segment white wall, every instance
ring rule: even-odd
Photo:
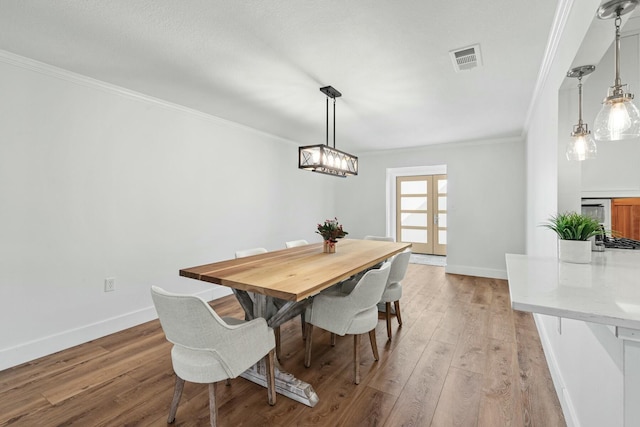
[[[575,86],[570,89],[560,90],[558,94],[558,150],[557,154],[558,162],[558,201],[557,212],[581,212],[581,176],[582,164],[586,162],[571,161],[567,160],[566,155],[567,143],[572,142],[573,138],[570,136],[574,125],[578,123],[578,101],[577,80],[574,80]],[[548,229],[546,232],[553,235]]]
[[[297,169],[297,145],[245,127],[151,99],[5,53],[0,53],[0,223],[2,227],[0,242],[0,326],[0,370],[2,369],[155,318],[148,287],[155,284],[177,292],[199,293],[209,298],[225,294],[228,290],[178,276],[178,269],[232,257],[235,249],[263,246],[270,250],[284,248],[284,241],[296,239],[320,240],[314,233],[316,222],[334,214],[333,186],[335,179]],[[116,292],[103,293],[103,280],[108,277],[116,278]]]
[[[557,135],[558,131],[557,119],[558,115],[557,86],[553,85],[557,90],[546,90],[539,95],[538,106],[534,111],[528,131],[526,144],[527,160],[527,205],[526,238],[528,255],[554,255],[556,250],[556,236],[539,226],[543,222],[547,220],[549,216],[556,213],[557,209],[558,179],[558,171],[557,167],[558,157]],[[551,82],[547,87],[552,86]]]
[[[534,108],[527,136],[527,251],[528,255],[556,256],[557,241],[554,234],[537,226],[558,210],[574,207],[580,196],[577,184],[580,178],[580,170],[573,165],[569,165],[563,157],[566,134],[570,133],[575,111],[566,112],[574,106],[571,96],[577,96],[576,92],[570,90],[559,92],[566,73],[571,67],[585,64],[572,62],[593,19],[600,2],[596,0],[572,1],[563,33],[559,35],[556,53],[550,68],[549,76]],[[559,398],[569,426],[621,426],[622,379],[620,369],[622,357],[620,344],[606,327],[565,319],[561,321],[562,327],[558,329],[558,318],[536,314],[536,321]]]
[[[447,272],[487,277],[506,278],[505,252],[523,253],[525,248],[524,238],[525,198],[524,145],[521,139],[498,140],[429,146],[413,150],[397,150],[360,154],[360,167],[359,176],[337,183],[336,207],[340,220],[355,238],[368,234],[384,235],[386,231],[385,202],[386,169],[421,166],[446,165],[448,178],[448,225]]]

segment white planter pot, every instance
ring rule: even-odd
[[[583,264],[591,262],[591,241],[563,240],[559,240],[558,256],[561,261],[573,263],[581,263]]]

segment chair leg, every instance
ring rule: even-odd
[[[305,327],[306,334],[305,351],[305,359],[304,364],[306,368],[310,367],[311,359],[311,351],[312,339],[313,325],[309,323],[307,323]]]
[[[387,334],[389,341],[392,337],[391,322],[390,311],[391,313],[391,303],[386,301],[385,306],[385,314],[387,330]]]
[[[354,383],[359,385],[360,381],[360,355],[359,350],[360,344],[360,340],[361,334],[355,334],[354,337]]]
[[[275,337],[275,346],[276,356],[279,361],[281,357],[281,341],[280,326],[277,326],[273,328]]]
[[[402,327],[402,321],[400,309],[400,304],[399,300],[397,301],[394,302],[394,303],[396,314],[397,320],[398,318],[399,327]]]
[[[276,401],[275,375],[275,370],[274,368],[275,364],[274,357],[274,350],[271,350],[267,355],[265,359],[266,367],[267,386],[268,396],[268,402],[271,406],[275,405]]]
[[[333,348],[336,344],[336,335],[335,333],[331,333],[330,336],[330,343]]]
[[[215,427],[217,424],[217,412],[216,401],[215,397],[216,383],[209,383],[209,405],[210,419],[210,423],[211,427]]]
[[[306,338],[306,327],[305,312],[303,311],[300,315],[301,320],[302,336],[303,340],[307,339]]]
[[[185,382],[186,381],[177,376],[176,375],[176,381],[174,389],[174,394],[170,409],[169,415],[167,421],[167,423],[171,424],[175,421],[175,417],[177,410],[178,405],[181,397]]]
[[[370,331],[369,332],[370,343],[371,345],[372,351],[374,355],[374,359],[377,361],[379,360],[379,356],[376,338],[375,331],[375,329],[374,329]]]

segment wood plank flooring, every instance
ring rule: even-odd
[[[566,426],[531,314],[511,310],[507,281],[445,274],[442,267],[411,264],[404,282],[401,306],[404,325],[400,329],[393,318],[393,340],[387,341],[385,321],[381,318],[376,330],[381,360],[375,363],[367,339],[361,341],[361,384],[352,384],[352,337],[338,337],[336,347],[329,346],[329,334],[314,327],[312,365],[304,369],[304,348],[298,318],[282,326],[282,367],[313,385],[321,401],[313,409],[278,394],[276,406],[268,406],[266,390],[241,378],[234,379],[228,387],[222,383],[217,387],[218,417],[220,426],[504,426]],[[170,359],[171,344],[167,343],[157,320],[0,372],[0,426],[165,426],[175,380]],[[186,383],[174,426],[199,426],[208,424],[208,393],[206,385]],[[219,315],[244,317],[239,304],[230,296],[211,303]]]

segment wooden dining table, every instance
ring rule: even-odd
[[[248,319],[262,317],[266,319],[269,326],[275,327],[302,313],[315,295],[335,284],[376,266],[385,260],[411,247],[411,243],[400,243],[368,240],[342,239],[336,245],[336,253],[323,253],[323,243],[317,243],[274,251],[252,256],[227,260],[180,270],[180,276],[217,284],[232,288]],[[318,397],[311,385],[282,370],[276,363],[276,392],[312,407],[318,402]],[[261,361],[241,376],[266,387],[265,364]]]

